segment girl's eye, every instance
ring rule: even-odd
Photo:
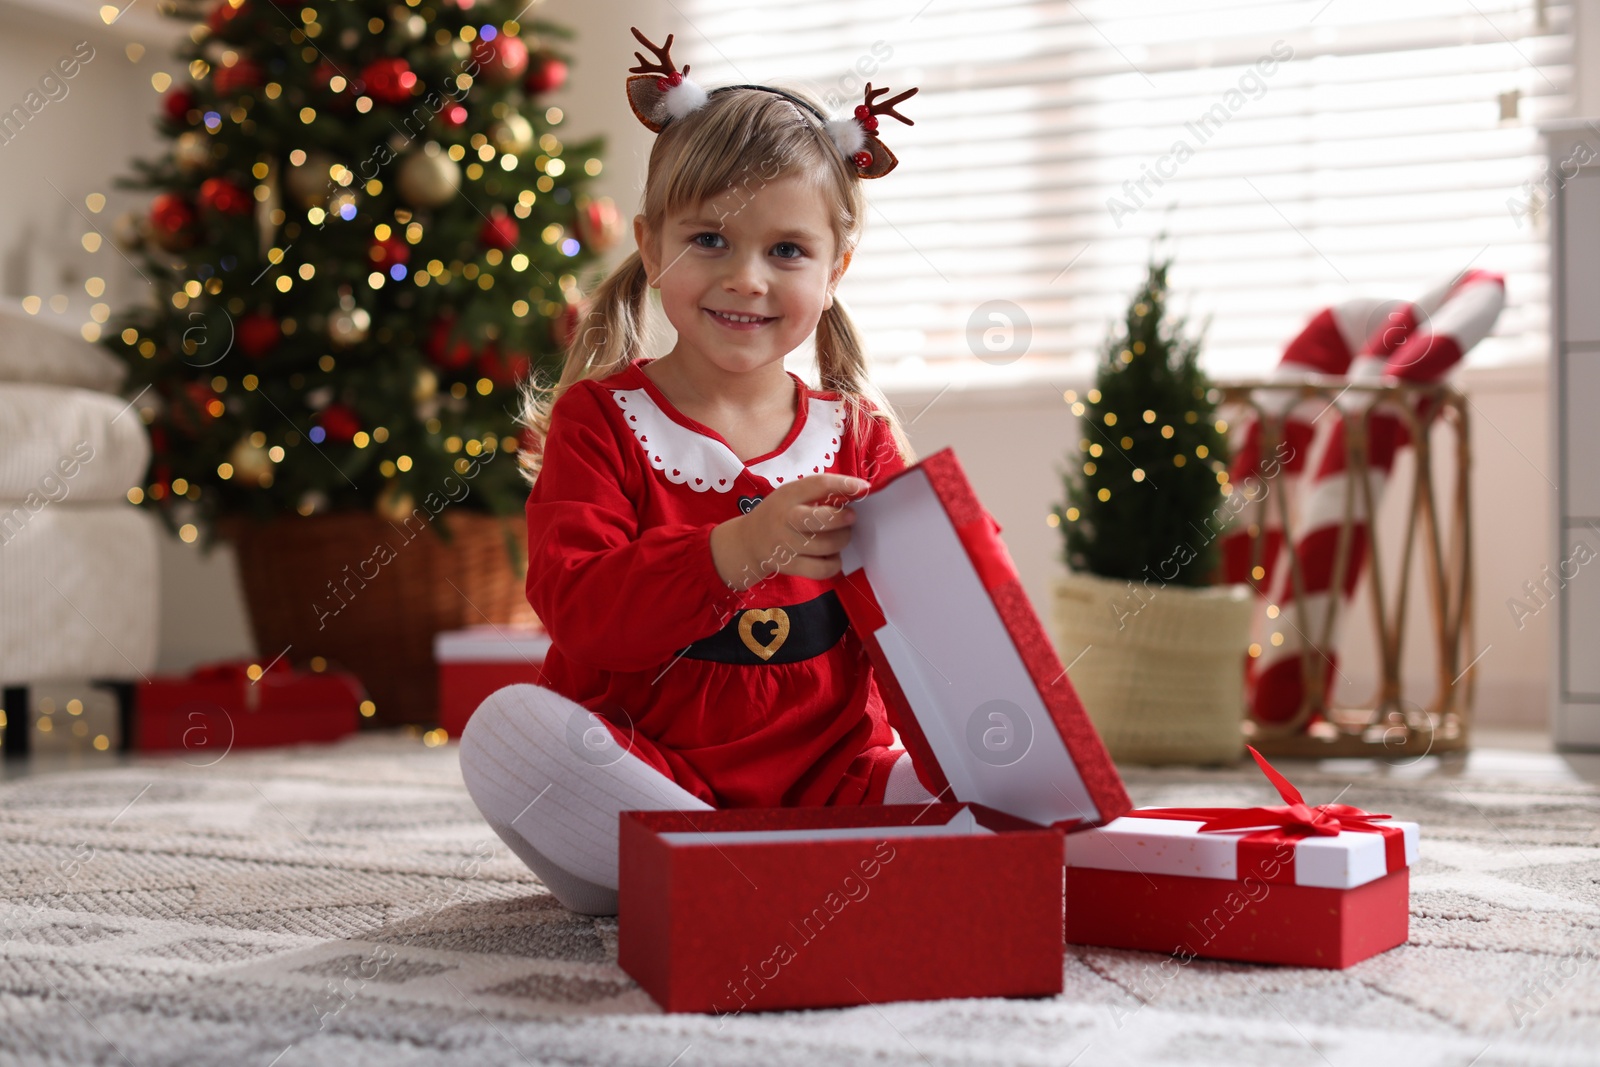
[[[779,258],[792,259],[799,258],[804,255],[804,250],[797,245],[791,242],[781,242],[773,247],[775,250],[787,248],[795,250],[793,255],[780,255]]]
[[[722,235],[708,231],[694,235],[691,239],[691,243],[695,243],[699,247],[708,249],[718,247],[715,245],[711,245],[699,243],[701,238],[709,237],[716,241],[722,240]]]

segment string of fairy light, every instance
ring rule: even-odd
[[[1225,464],[1211,456],[1208,446],[1200,443],[1193,451],[1196,461],[1209,461],[1216,475],[1221,495],[1229,495],[1234,491]],[[1098,471],[1097,460],[1103,457],[1106,448],[1100,443],[1083,436],[1079,442],[1079,451],[1090,458],[1082,464],[1083,474],[1093,477]],[[1087,409],[1076,390],[1065,390],[1062,396],[1075,416],[1083,417]],[[1102,421],[1108,430],[1127,424],[1116,411],[1102,413]],[[1113,442],[1124,453],[1133,448],[1134,438],[1125,433]],[[1130,481],[1141,484],[1147,477],[1145,469],[1130,464]],[[1173,467],[1182,468],[1190,461],[1186,452],[1176,451],[1170,456]],[[1146,409],[1138,417],[1144,424],[1153,425],[1159,418],[1154,410]],[[1089,404],[1098,404],[1101,400],[1100,390],[1091,388],[1084,396]],[[1068,522],[1076,522],[1080,517],[1077,507],[1069,507],[1063,512]],[[1171,439],[1175,432],[1173,425],[1163,424],[1159,431],[1162,439]],[[1096,494],[1101,501],[1109,501],[1113,495],[1111,488],[1102,486]],[[1052,528],[1060,526],[1060,516],[1053,512],[1046,516],[1046,524]],[[1225,434],[1229,427],[1225,420],[1217,419],[1213,425],[1219,434]],[[1189,410],[1183,417],[1190,426],[1198,422],[1199,414]]]

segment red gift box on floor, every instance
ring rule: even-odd
[[[138,685],[136,696],[136,747],[142,750],[184,749],[198,756],[221,758],[230,749],[334,740],[357,730],[365,691],[355,675],[337,671],[304,673],[294,669],[282,658],[250,678],[252,664],[245,660],[216,663],[195,668],[188,677],[155,677]]]
[[[733,1014],[745,1011],[856,1005],[883,1001],[971,996],[1056,995],[1063,987],[1061,833],[974,804],[885,805],[881,806],[699,811],[630,811],[622,814],[619,963],[665,1010]]]
[[[621,814],[618,963],[666,1009],[718,1013],[966,996],[1053,995],[1063,988],[1061,831],[1113,820],[1132,806],[1018,579],[992,520],[978,502],[953,454],[946,449],[899,474],[853,505],[859,513],[835,588],[869,654],[893,725],[942,804]],[[861,865],[881,846],[896,856],[870,877]],[[827,937],[810,935],[827,918]]]
[[[489,695],[501,688],[522,683],[545,685],[541,669],[551,641],[543,627],[486,624],[436,634],[434,641],[434,656],[438,671],[439,724],[452,737],[459,737],[471,715]]]
[[[1408,937],[1409,867],[1418,853],[1419,827],[1338,803],[1308,807],[1297,790],[1250,749],[1286,802],[1282,807],[1136,809],[1113,823],[1067,837],[1067,940],[1076,943],[1211,958],[1341,969],[1406,942]]]

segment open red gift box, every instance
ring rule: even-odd
[[[944,804],[695,811],[633,811],[622,813],[619,963],[666,1010],[719,1014],[964,996],[1051,995],[1062,990],[1061,834],[978,805]]]
[[[1259,765],[1280,792],[1285,805],[1253,808],[1140,808],[1106,825],[1067,836],[1067,939],[1074,943],[1172,953],[1185,959],[1199,957],[1342,969],[1408,940],[1409,867],[1418,851],[1419,825],[1341,804],[1307,806],[1297,789],[1251,748]]]
[[[621,813],[618,963],[666,1010],[719,1013],[965,996],[1052,995],[1062,991],[1063,913],[1062,831],[1111,821],[1132,807],[999,538],[999,527],[981,506],[952,451],[944,449],[894,477],[852,506],[859,513],[835,588],[868,652],[889,716],[924,779],[943,804]]]

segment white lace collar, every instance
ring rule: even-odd
[[[800,432],[782,452],[748,467],[724,442],[691,429],[673,420],[644,388],[609,390],[653,468],[662,472],[671,483],[687,485],[696,492],[714,491],[724,494],[732,489],[739,474],[746,470],[775,487],[807,475],[825,472],[834,464],[844,430],[845,402],[809,397],[805,421]]]

